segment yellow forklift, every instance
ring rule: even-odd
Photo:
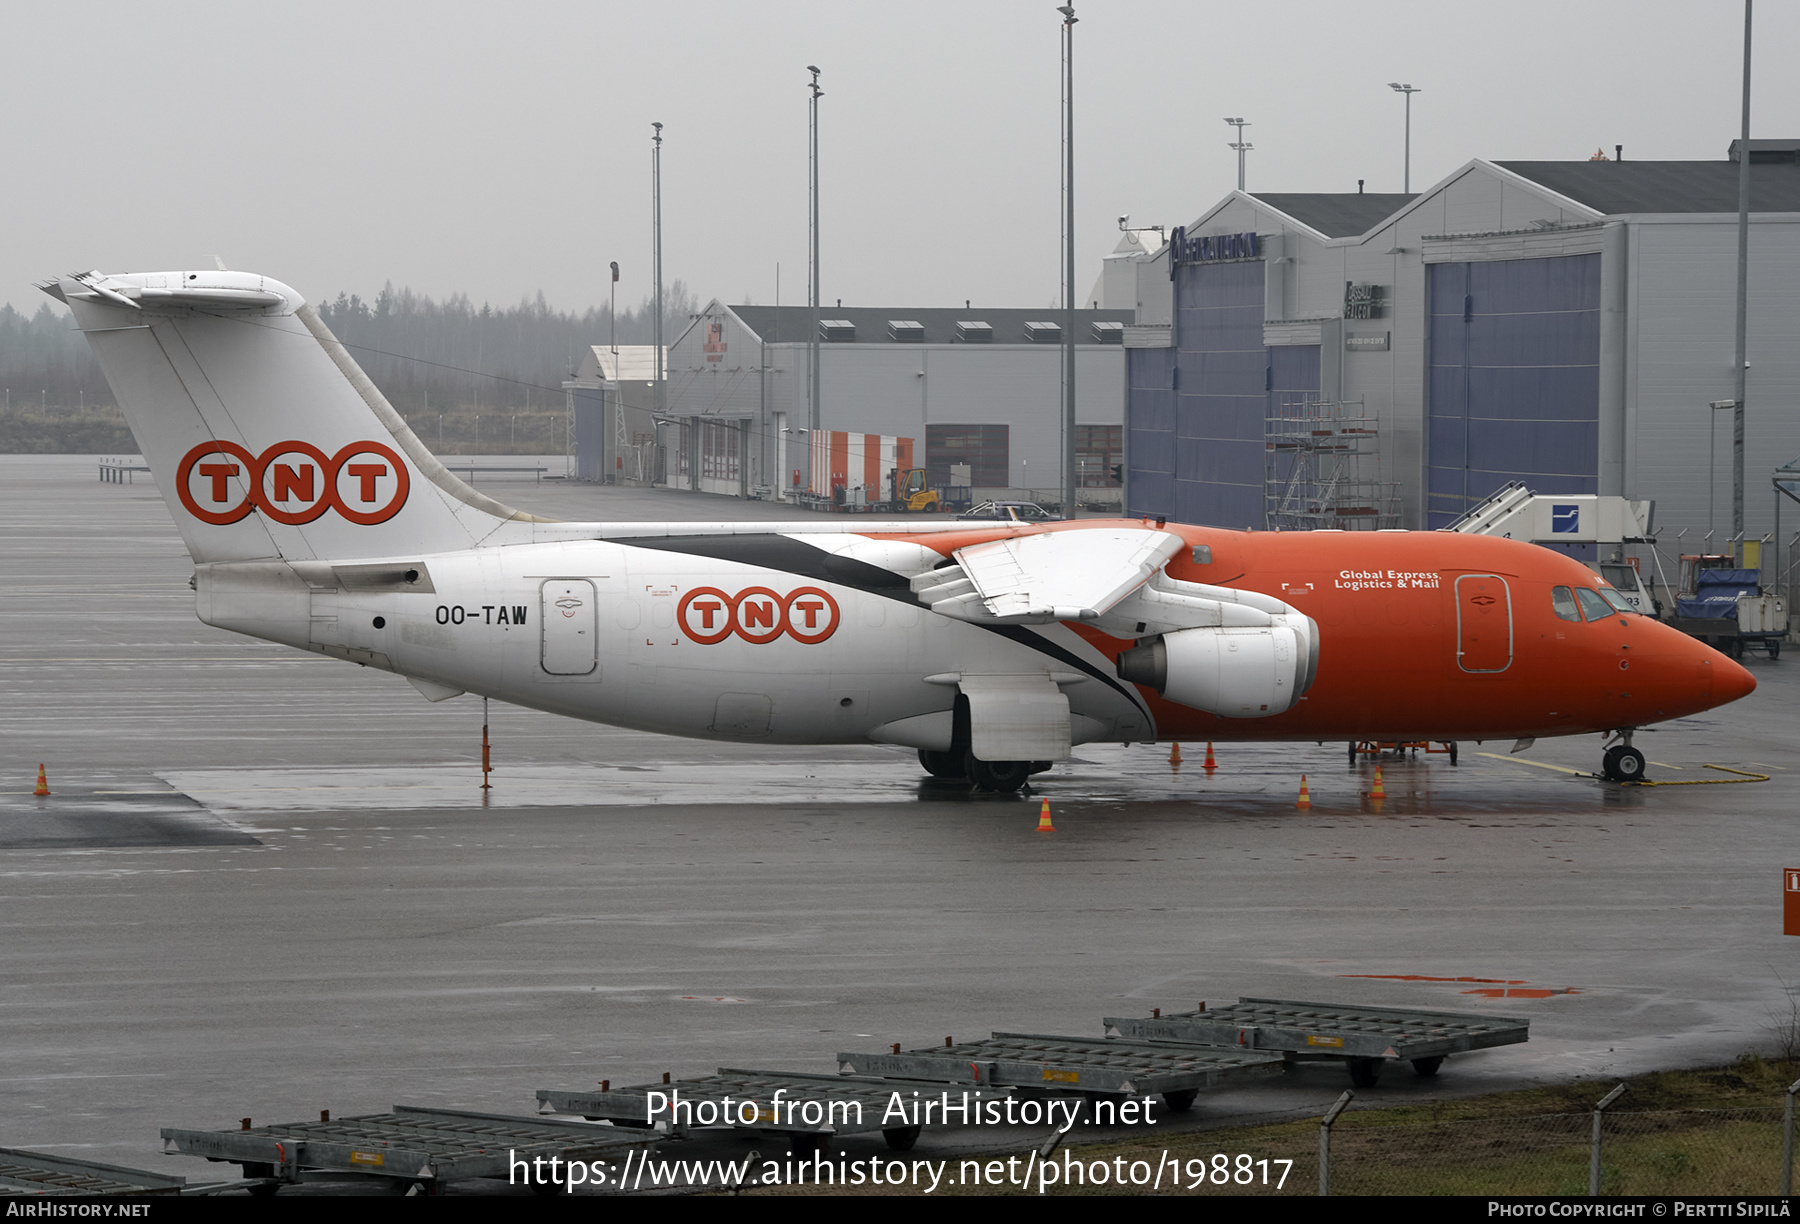
[[[890,486],[893,492],[892,503],[896,511],[918,513],[938,513],[941,508],[938,491],[931,489],[925,468],[897,469],[890,470]]]

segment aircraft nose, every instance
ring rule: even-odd
[[[1750,694],[1757,686],[1754,676],[1739,663],[1714,651],[1712,696],[1715,703],[1721,705],[1737,700]]]

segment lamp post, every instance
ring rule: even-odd
[[[1246,186],[1246,163],[1245,154],[1254,147],[1243,140],[1243,128],[1251,125],[1241,117],[1226,117],[1223,121],[1237,129],[1237,140],[1227,146],[1236,151],[1238,158],[1238,176],[1237,187],[1240,192],[1244,191]]]
[[[810,122],[810,194],[811,328],[809,344],[809,430],[821,429],[820,367],[820,285],[818,101],[822,94],[818,81],[821,71],[817,66],[807,66],[811,75],[809,108]]]
[[[1403,184],[1403,191],[1410,195],[1410,102],[1412,94],[1422,91],[1408,83],[1389,82],[1390,88],[1405,95],[1405,142]]]
[[[1708,533],[1709,549],[1712,535],[1716,529],[1715,519],[1716,503],[1716,452],[1717,418],[1715,414],[1710,418],[1709,441],[1709,468]],[[1734,412],[1734,422],[1740,423],[1739,441],[1741,438],[1742,404],[1740,399],[1710,401],[1712,412],[1729,411]],[[1736,508],[1741,514],[1741,502]],[[1741,475],[1741,453],[1739,471]],[[1734,524],[1734,531],[1739,530]],[[1741,486],[1737,491],[1741,494]]]
[[[1072,5],[1061,5],[1056,9],[1062,16],[1064,134],[1064,265],[1065,319],[1063,329],[1063,393],[1062,512],[1065,518],[1074,518],[1076,506],[1076,411],[1075,353],[1076,331],[1075,249],[1073,126],[1073,28],[1078,20]]]
[[[1733,411],[1733,504],[1732,527],[1737,566],[1744,565],[1745,415],[1747,356],[1747,262],[1750,171],[1751,39],[1752,0],[1744,0],[1744,50],[1742,76],[1742,116],[1739,149],[1739,181],[1736,297],[1735,404]]]
[[[653,400],[656,417],[660,420],[664,415],[663,342],[663,290],[660,206],[660,152],[662,123],[653,121],[653,244],[655,317],[653,335],[655,353],[654,386]]]

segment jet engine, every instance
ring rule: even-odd
[[[1265,626],[1220,626],[1183,629],[1147,638],[1118,657],[1118,674],[1127,681],[1151,687],[1173,702],[1230,718],[1258,718],[1276,715],[1288,710],[1311,685],[1317,669],[1317,629],[1309,617],[1273,617],[1278,623]]]

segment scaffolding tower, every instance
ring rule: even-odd
[[[1265,424],[1265,527],[1270,530],[1314,530],[1319,529],[1372,530],[1400,527],[1399,483],[1381,480],[1378,422],[1361,400],[1329,401],[1305,393],[1283,394]]]

